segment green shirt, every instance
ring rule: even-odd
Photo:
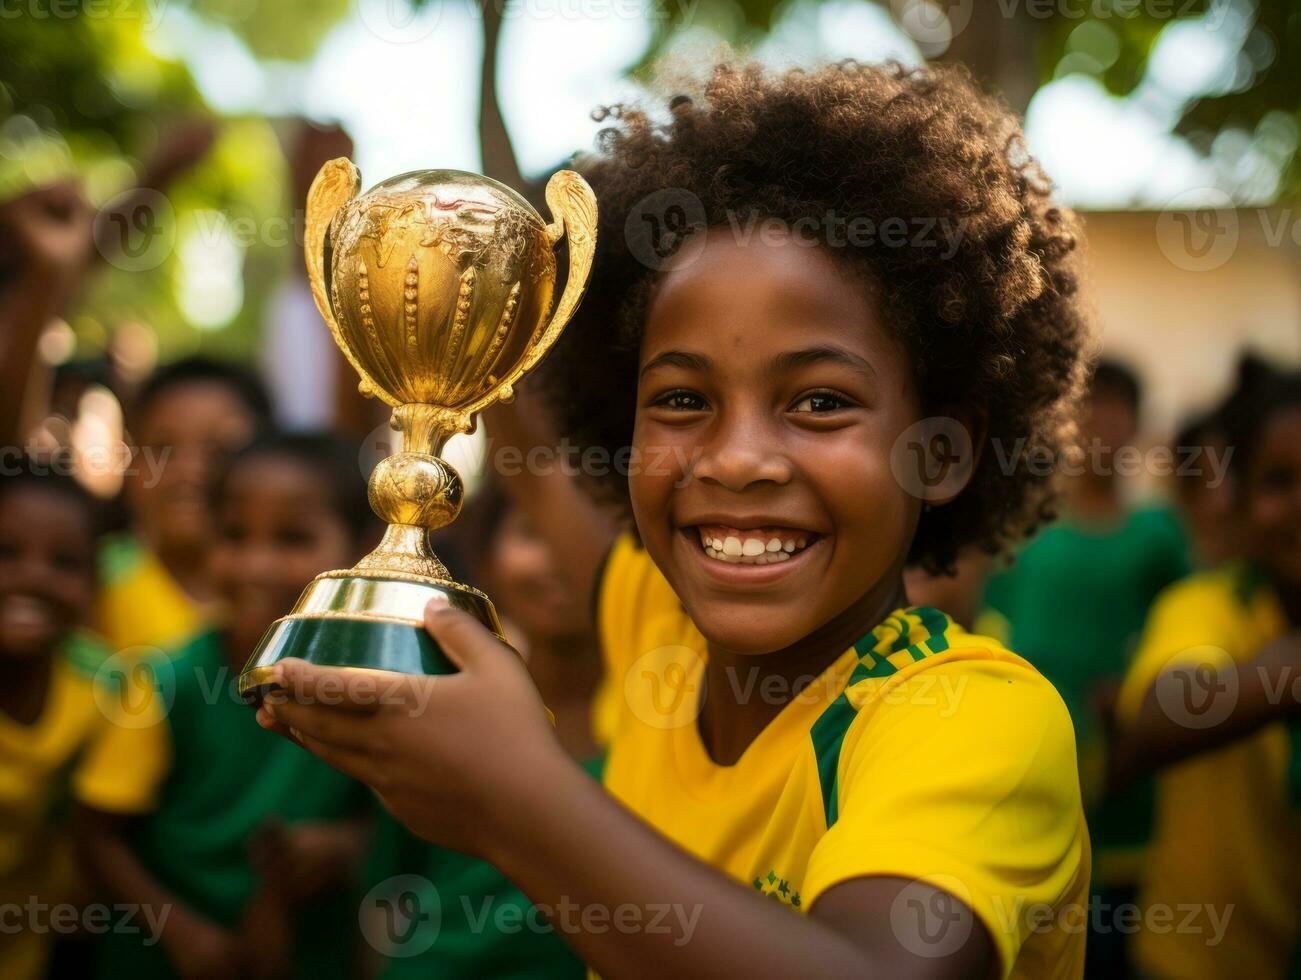
[[[167,714],[166,722],[172,746],[172,767],[160,790],[157,808],[134,828],[133,845],[145,868],[190,908],[229,928],[239,925],[243,911],[260,883],[250,856],[250,847],[259,829],[270,820],[286,823],[346,818],[363,812],[373,804],[365,788],[281,737],[258,726],[252,709],[240,701],[235,687],[238,672],[228,663],[219,633],[207,633],[195,639],[169,660],[159,661],[154,671]],[[300,909],[295,961],[296,975],[314,978],[351,975],[358,940],[358,896],[345,889],[309,902]],[[144,947],[140,936],[114,933],[99,944],[99,974],[106,977],[164,977],[174,975],[159,946]]]
[[[514,978],[586,978],[584,964],[522,892],[490,863],[419,840],[386,812],[379,818],[367,877],[374,886],[368,896],[371,915],[382,916],[384,903],[393,901],[398,890],[413,889],[423,912],[436,907],[436,914],[424,917],[414,928],[393,930],[387,944],[381,936],[374,944],[389,955],[379,975],[385,980],[425,980],[473,977]],[[599,779],[600,760],[593,760],[584,767]],[[378,931],[386,928],[380,921],[371,926]]]
[[[1099,799],[1104,753],[1102,721],[1093,705],[1099,686],[1123,679],[1153,600],[1161,590],[1190,571],[1184,532],[1172,511],[1149,506],[1130,511],[1108,527],[1091,526],[1068,516],[1043,530],[1021,550],[1011,568],[992,577],[986,589],[985,604],[1006,618],[1008,631],[1005,641],[1039,670],[1056,687],[1070,711],[1076,732],[1086,803],[1090,803],[1089,822],[1100,879],[1117,877],[1107,873],[1106,851],[1141,846],[1150,834],[1153,793],[1151,782],[1140,782],[1117,798]]]

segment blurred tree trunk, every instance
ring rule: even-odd
[[[483,174],[524,193],[525,183],[502,114],[497,92],[497,74],[499,39],[503,21],[502,8],[505,0],[479,0],[484,39],[480,78],[479,129]]]
[[[936,59],[941,62],[966,64],[983,87],[999,94],[1018,115],[1023,115],[1040,82],[1036,68],[1036,47],[1041,21],[1025,14],[1022,3],[1012,3],[1007,0],[966,0],[965,6],[969,7],[970,18],[964,29],[957,32],[948,49]]]

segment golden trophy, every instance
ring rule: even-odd
[[[578,173],[560,170],[548,182],[544,196],[554,219],[549,225],[516,191],[483,176],[451,170],[417,171],[388,179],[360,196],[360,173],[347,158],[326,162],[313,182],[306,202],[305,257],[314,300],[337,344],[360,377],[360,390],[393,406],[391,426],[402,435],[402,451],[380,461],[369,479],[371,508],[389,525],[379,546],[351,569],[320,574],[304,591],[293,610],[270,627],[238,679],[242,698],[256,704],[271,687],[271,667],[282,658],[297,657],[322,665],[428,674],[449,674],[455,669],[423,629],[423,609],[433,598],[468,611],[500,636],[502,628],[492,603],[482,591],[453,581],[430,547],[429,533],[455,520],[462,502],[461,476],[438,455],[451,435],[471,431],[474,413],[513,396],[513,386],[546,355],[573,314],[587,284],[595,247],[596,198]],[[551,311],[557,275],[555,245],[566,237],[569,267],[563,293]]]

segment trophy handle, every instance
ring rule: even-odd
[[[365,395],[379,397],[391,405],[398,406],[370,376],[349,347],[333,314],[325,279],[325,240],[332,220],[341,207],[356,196],[360,190],[360,172],[349,159],[342,157],[325,162],[312,183],[306,199],[304,250],[309,283],[315,303],[336,344],[360,378],[359,390]]]
[[[545,189],[545,197],[554,220],[546,228],[547,239],[553,247],[562,238],[568,238],[569,266],[564,290],[546,325],[536,336],[521,362],[488,394],[466,408],[466,415],[478,412],[498,400],[508,402],[514,397],[513,386],[542,359],[554,344],[576,310],[589,280],[595,250],[597,223],[597,203],[595,194],[582,176],[572,170],[561,170],[552,175]]]

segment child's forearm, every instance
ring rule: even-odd
[[[622,807],[576,766],[569,765],[537,782],[548,787],[534,805],[510,807],[519,816],[488,857],[548,916],[554,929],[600,974],[607,977],[863,977],[933,978],[986,975],[992,963],[990,945],[983,931],[954,956],[927,960],[912,956],[890,932],[890,899],[898,894],[900,879],[861,879],[828,891],[827,898],[839,892],[837,913],[823,916],[821,904],[811,915],[797,914],[690,856]]]
[[[1298,716],[1301,705],[1292,686],[1301,658],[1301,639],[1294,633],[1273,642],[1251,661],[1209,673],[1205,667],[1183,666],[1167,671],[1150,688],[1134,721],[1118,730],[1108,764],[1108,785],[1116,789],[1147,773],[1223,747],[1270,724]]]
[[[82,860],[96,880],[102,884],[114,900],[127,903],[149,911],[148,921],[159,923],[160,935],[155,937],[174,962],[178,957],[177,947],[185,944],[185,936],[193,932],[187,926],[197,923],[202,927],[210,925],[205,920],[183,904],[145,868],[120,832],[121,819],[83,810],[78,815],[78,848]]]

